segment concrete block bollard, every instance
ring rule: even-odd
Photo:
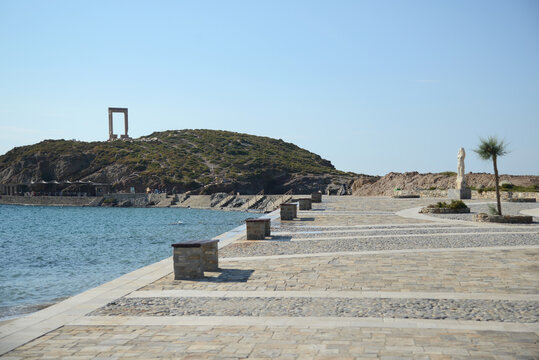
[[[299,210],[311,210],[312,208],[312,200],[309,198],[301,198],[303,199],[298,199],[299,206]]]
[[[294,204],[284,203],[280,205],[280,214],[281,220],[292,220],[297,217],[297,204]]]
[[[218,270],[218,240],[196,240],[173,244],[172,243],[173,251],[174,280],[204,278],[204,271],[214,271]]]
[[[311,196],[312,203],[321,203],[322,201],[322,193],[312,193]]]
[[[261,240],[265,239],[266,233],[266,220],[264,219],[247,219],[245,220],[246,224],[247,240]]]
[[[189,247],[181,244],[172,244],[173,248],[174,280],[204,278],[204,273],[202,263],[202,255],[200,246],[193,246]]]

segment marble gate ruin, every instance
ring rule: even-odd
[[[125,129],[124,134],[120,135],[120,139],[124,140],[127,139],[131,139],[128,135],[128,108],[116,108],[110,107],[108,108],[109,130],[109,141],[113,141],[118,139],[118,135],[113,133],[113,113],[123,113],[124,115],[124,119]]]

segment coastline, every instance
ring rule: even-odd
[[[51,267],[45,265],[44,271],[34,272],[29,282],[24,281],[20,274],[27,273],[25,269],[7,262],[2,265],[7,268],[3,273],[5,295],[0,310],[0,322],[15,320],[35,313],[55,305],[71,297],[112,280],[146,265],[154,263],[170,256],[170,243],[188,240],[194,231],[205,239],[216,237],[225,237],[227,233],[242,224],[244,218],[261,215],[247,212],[226,215],[223,209],[209,209],[175,210],[158,208],[154,210],[136,209],[95,209],[84,207],[53,207],[17,205],[4,207],[0,204],[3,209],[4,221],[8,221],[4,233],[13,235],[2,244],[12,260],[17,258],[16,253],[25,253],[32,258],[38,257],[38,261],[44,262],[51,261]],[[99,253],[91,249],[109,249],[108,255],[119,251],[110,248],[123,249],[117,256],[131,249],[142,255],[138,256],[129,256],[129,261],[101,260]],[[75,274],[58,278],[66,280],[67,287],[57,286],[49,286],[51,274],[61,268]],[[100,225],[97,229],[86,231],[82,229],[88,220],[111,218],[117,219]],[[41,228],[41,224],[56,222],[57,216],[65,220],[70,230],[59,230],[57,226],[49,226]],[[29,229],[14,232],[8,229],[19,228],[20,219],[34,219]],[[37,233],[39,229],[44,229],[41,234],[48,241],[35,241],[33,236],[26,242],[22,236],[30,236]],[[112,224],[112,226],[148,230],[135,230],[126,234],[121,230],[108,230]],[[65,246],[70,249],[82,247],[85,258],[80,259],[80,250],[61,250]],[[60,251],[50,251],[38,250],[40,244]],[[162,219],[159,223],[151,221],[139,222],[141,216],[147,219]],[[110,264],[101,270],[90,264]],[[26,260],[18,263],[28,264],[31,269],[35,264]],[[83,278],[79,286],[73,283],[77,279],[81,279],[81,274]],[[49,229],[58,229],[58,236],[50,232]],[[35,250],[27,252],[23,248],[29,246]],[[181,226],[169,226],[176,225],[177,218],[181,220]],[[91,268],[92,275],[82,275]],[[57,255],[62,257],[61,261],[55,259]],[[93,234],[91,238],[87,237],[89,231]],[[160,241],[150,240],[155,236]],[[70,236],[73,231],[78,235]],[[110,263],[118,263],[111,267]],[[163,237],[164,233],[171,234]]]
[[[302,197],[307,197],[311,195],[305,194],[285,195],[281,194],[263,195],[233,195],[222,193],[218,193],[211,195],[194,195],[140,194],[117,193],[104,196],[91,197],[64,196],[20,196],[0,195],[0,205],[44,206],[99,207],[168,208],[187,208],[230,211],[263,212],[269,213],[279,208],[280,204],[285,201],[296,200]],[[408,195],[413,193],[421,198],[433,199],[440,198],[447,199],[447,190],[428,190],[406,191],[397,191],[392,195]],[[539,201],[539,192],[501,192],[502,201],[525,199]],[[472,190],[471,200],[480,200],[487,201],[496,199],[495,192],[491,191],[480,192],[476,190]],[[365,197],[378,197],[387,195],[369,195]],[[346,195],[350,196],[361,196],[359,195]]]
[[[0,321],[0,356],[11,350],[36,338],[36,330],[41,335],[49,332],[77,319],[81,319],[88,313],[118,298],[126,295],[173,272],[172,261],[172,255],[162,260],[140,268],[96,287],[92,288],[38,311],[17,318]],[[219,240],[218,248],[220,249],[246,236],[245,223],[212,238]],[[261,217],[276,219],[280,216],[278,210]]]
[[[5,322],[7,322],[18,319],[37,312],[47,308],[63,301],[70,298],[70,296],[65,296],[46,302],[42,303],[28,304],[24,304],[6,307],[6,308],[13,309],[14,314],[9,314],[5,316],[0,317],[0,326]]]
[[[0,195],[0,205],[45,206],[90,207],[110,207],[155,208],[185,208],[235,211],[258,212],[270,212],[275,210],[285,199],[286,195],[228,195],[224,194],[210,195],[190,195],[142,194],[127,194],[119,193],[96,197],[40,196],[22,196]]]

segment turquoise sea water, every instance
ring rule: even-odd
[[[171,244],[187,240],[211,238],[242,224],[243,220],[254,215],[249,213],[179,208],[120,208],[56,207],[0,205],[0,320],[37,310],[43,306],[76,294],[104,283],[136,269],[163,259],[172,255]]]

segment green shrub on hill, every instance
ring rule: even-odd
[[[90,165],[69,177],[75,179],[89,176],[114,165],[114,169],[121,169],[122,173],[133,173],[144,183],[169,187],[174,186],[186,189],[230,179],[247,183],[279,174],[315,174],[346,175],[346,173],[336,170],[330,162],[313,153],[281,140],[226,131],[206,130],[181,130],[158,132],[130,141],[98,142],[88,142],[57,140],[47,140],[34,145],[16,148],[0,157],[0,171],[19,162],[32,163],[34,173],[38,173],[37,163],[44,160],[53,165],[60,159],[73,158],[85,158]],[[59,178],[55,180],[67,180]]]

